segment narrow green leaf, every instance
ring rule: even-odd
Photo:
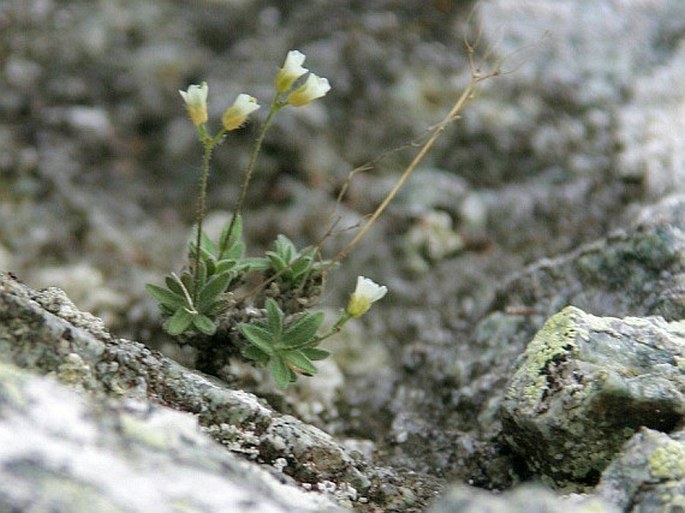
[[[285,270],[288,266],[288,265],[281,255],[275,252],[268,251],[264,253],[271,263],[271,267],[278,272]]]
[[[199,264],[199,269],[197,286],[199,287],[200,291],[204,285],[207,281],[208,276],[206,263],[201,258],[198,264]]]
[[[300,318],[285,329],[282,336],[283,341],[286,346],[290,348],[299,348],[304,347],[315,338],[316,334],[324,319],[323,311],[315,313],[305,313]]]
[[[164,324],[165,329],[170,335],[175,336],[180,335],[188,330],[193,322],[194,314],[189,311],[185,308],[179,308]]]
[[[251,345],[246,347],[242,350],[242,354],[245,358],[256,361],[262,364],[266,364],[269,359],[269,355],[254,345]]]
[[[217,326],[210,318],[205,315],[199,314],[194,316],[192,322],[194,327],[195,327],[202,333],[209,336],[213,335],[216,331]]]
[[[311,267],[312,261],[311,257],[305,257],[300,257],[291,263],[290,268],[291,266],[291,271],[294,277],[298,277],[308,271]]]
[[[283,389],[286,389],[291,380],[291,372],[283,358],[278,353],[270,359],[268,366],[278,386]]]
[[[185,297],[182,287],[174,277],[169,275],[165,277],[165,283],[168,289],[178,295],[178,296]]]
[[[181,307],[188,306],[185,297],[162,287],[152,284],[146,284],[146,289],[151,296],[163,305],[170,308],[175,311],[177,309]]]
[[[227,310],[228,306],[228,302],[223,299],[218,299],[209,307],[201,312],[211,318],[217,317],[221,313]]]
[[[308,358],[313,361],[317,361],[325,359],[330,356],[331,353],[328,351],[316,348],[305,348],[300,351]]]
[[[219,295],[225,292],[231,279],[231,272],[225,272],[227,273],[220,274],[213,277],[201,288],[197,300],[197,307],[200,312],[202,312],[211,307]]]
[[[274,350],[271,335],[269,331],[260,326],[252,324],[246,324],[244,323],[239,325],[239,329],[242,335],[252,344],[256,346],[268,355],[274,355]]]
[[[297,250],[295,246],[291,240],[283,234],[279,234],[274,244],[276,252],[288,263],[292,261],[297,254]]]
[[[201,238],[201,248],[211,255],[216,255],[217,251],[217,247],[216,245],[207,234],[203,232]]]
[[[317,369],[307,357],[302,352],[298,351],[291,351],[286,353],[285,352],[285,357],[289,363],[293,365],[298,369],[307,375],[313,375],[317,373]]]
[[[231,259],[238,260],[242,258],[245,252],[245,245],[242,241],[238,241],[229,246],[220,256],[225,259]]]
[[[185,271],[181,274],[180,278],[181,282],[182,282],[186,289],[190,294],[192,297],[193,291],[193,277],[190,272],[191,271]]]
[[[270,267],[270,263],[269,259],[262,257],[249,257],[240,259],[240,263],[248,267],[252,270],[261,271],[268,269]]]
[[[216,274],[220,274],[231,271],[231,272],[235,271],[236,267],[236,261],[229,259],[222,259],[217,262],[215,270]]]
[[[266,319],[268,324],[268,328],[274,341],[280,341],[283,328],[284,315],[275,300],[269,297],[266,301]]]
[[[228,232],[230,225],[230,221],[225,224],[222,231],[220,238],[220,246],[227,250],[237,243],[242,237],[242,217],[238,214],[234,223],[230,235]]]

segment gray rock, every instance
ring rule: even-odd
[[[363,463],[354,459],[327,434],[294,418],[279,415],[256,397],[248,393],[230,388],[199,373],[191,371],[138,343],[112,337],[99,319],[77,310],[59,288],[35,292],[16,281],[8,274],[0,273],[0,353],[4,361],[44,374],[49,374],[96,399],[121,398],[138,400],[151,407],[160,404],[197,415],[200,425],[231,450],[268,465],[285,460],[285,474],[303,483],[334,482],[341,500],[347,500],[366,490],[371,484],[358,468]]]
[[[568,513],[619,513],[617,509],[610,504],[596,497],[586,496],[575,496],[561,497],[541,486],[528,485],[519,487],[501,494],[497,494],[460,485],[453,486],[429,509],[428,513],[555,513],[563,512]]]
[[[346,512],[323,495],[308,493],[267,471],[228,452],[201,431],[196,416],[135,400],[92,400],[57,382],[55,378],[41,377],[12,365],[0,363],[0,511],[74,513],[138,513],[183,511],[209,513]]]
[[[502,421],[505,438],[536,475],[562,486],[570,483],[594,485],[605,468],[632,434],[642,425],[668,433],[685,420],[685,322],[666,322],[661,318],[616,318],[592,316],[574,307],[568,307],[549,319],[528,346],[519,367],[512,378],[502,404]]]
[[[685,431],[681,430],[670,435],[643,427],[627,442],[618,456],[604,471],[596,492],[599,496],[615,504],[626,513],[677,512],[685,509]]]

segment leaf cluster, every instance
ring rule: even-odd
[[[240,332],[250,344],[242,352],[243,356],[269,368],[278,386],[284,389],[290,384],[295,382],[299,374],[310,376],[316,374],[317,370],[312,362],[324,359],[329,356],[329,352],[315,347],[321,342],[321,338],[317,337],[317,332],[323,321],[324,316],[322,312],[305,312],[295,319],[287,322],[285,316],[275,300],[268,298],[266,302],[266,318],[250,323],[243,323],[239,325]]]
[[[213,335],[217,328],[215,320],[218,314],[226,308],[225,292],[254,265],[260,264],[244,257],[245,245],[242,240],[242,223],[239,216],[231,228],[227,223],[216,244],[206,234],[202,233],[199,251],[195,243],[189,243],[189,259],[192,265],[179,276],[173,273],[165,277],[165,287],[152,284],[146,284],[147,290],[158,302],[163,314],[168,317],[163,326],[168,333],[173,336],[185,334],[191,335],[198,332],[207,335]]]
[[[280,281],[286,284],[292,288],[300,287],[304,285],[309,278],[320,276],[321,271],[325,266],[330,264],[330,262],[316,259],[317,253],[317,247],[310,246],[298,251],[293,242],[286,236],[279,234],[274,242],[271,250],[265,252],[264,262],[269,270],[274,274],[278,274]]]

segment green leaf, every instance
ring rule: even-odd
[[[231,259],[238,260],[242,258],[245,252],[245,245],[242,241],[238,241],[227,248],[220,256],[223,259]]]
[[[202,259],[198,262],[199,270],[197,284],[200,290],[207,281],[208,276],[206,263]]]
[[[315,338],[316,334],[324,319],[323,311],[315,313],[305,313],[300,318],[285,329],[282,336],[284,343],[288,348],[300,348],[305,347]]]
[[[288,268],[288,263],[284,260],[280,254],[270,251],[265,252],[266,257],[270,260],[271,266],[275,271],[279,272],[284,270]]]
[[[256,361],[262,364],[266,364],[269,359],[269,355],[254,345],[251,345],[246,347],[242,350],[242,354],[245,358]]]
[[[178,295],[178,296],[185,297],[185,295],[181,286],[177,280],[172,276],[165,276],[165,283],[168,289]]]
[[[297,254],[297,250],[295,246],[289,238],[282,234],[279,234],[274,244],[275,250],[281,257],[284,260],[289,264]]]
[[[216,255],[218,249],[216,245],[207,234],[203,232],[201,238],[201,248],[211,255]]]
[[[231,280],[231,273],[229,272],[213,276],[201,289],[197,299],[197,307],[200,312],[203,312],[211,307],[220,294],[224,293]]]
[[[282,332],[284,315],[275,300],[269,297],[266,301],[266,316],[268,327],[274,341],[280,341]]]
[[[185,296],[177,294],[175,292],[153,284],[146,284],[146,289],[151,296],[163,305],[170,308],[175,311],[177,308],[188,306]]]
[[[272,339],[270,332],[262,327],[252,324],[246,324],[244,323],[239,325],[239,329],[241,333],[249,342],[257,347],[268,355],[273,355],[274,351]]]
[[[266,270],[270,267],[270,263],[269,259],[262,257],[247,257],[240,260],[240,263],[248,267],[253,270],[260,271]]]
[[[193,291],[193,277],[189,271],[185,271],[180,275],[180,280],[183,284],[188,292],[192,297]]]
[[[222,231],[219,241],[220,246],[226,250],[230,249],[233,246],[242,239],[242,218],[239,214],[233,223],[233,227],[230,234],[228,232],[230,225],[230,221],[225,224]]]
[[[179,308],[164,324],[166,331],[173,336],[177,336],[187,331],[190,327],[196,314],[192,313],[185,308]]]
[[[226,259],[222,259],[217,262],[215,270],[216,274],[221,274],[225,272],[233,272],[236,270],[236,266],[237,262],[234,260]]]
[[[331,353],[328,351],[316,348],[305,348],[300,350],[306,357],[313,361],[323,360],[330,356]]]
[[[214,334],[216,331],[217,326],[210,318],[205,315],[199,314],[194,316],[192,322],[193,326],[197,328],[200,332],[210,336]]]
[[[299,277],[310,269],[312,264],[312,260],[311,257],[304,256],[300,257],[291,263],[291,271],[295,279]]]
[[[228,301],[221,299],[217,299],[211,306],[206,309],[202,311],[203,314],[211,318],[216,317],[223,312],[227,310],[228,306]]]
[[[280,388],[285,389],[291,381],[291,372],[281,355],[276,354],[270,359],[268,366],[277,384]]]
[[[287,361],[293,365],[302,372],[307,375],[313,375],[317,373],[317,369],[307,357],[302,352],[298,351],[290,351],[285,354]]]

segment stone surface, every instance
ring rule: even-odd
[[[627,513],[651,512],[677,512],[685,509],[685,433],[682,429],[670,435],[642,427],[626,444],[619,455],[604,472],[597,488],[597,495],[614,504]]]
[[[428,513],[557,513],[617,513],[621,511],[600,498],[584,496],[573,496],[561,497],[542,487],[529,485],[517,487],[500,495],[493,495],[481,490],[460,485],[451,487],[428,511]]]
[[[110,513],[131,513],[181,511],[209,513],[230,511],[235,513],[336,512],[350,511],[338,506],[325,496],[306,492],[260,467],[228,452],[201,431],[196,416],[133,399],[105,400],[90,399],[61,384],[53,377],[42,377],[2,362],[0,371],[0,511],[32,511]]]
[[[549,319],[527,347],[520,365],[513,376],[502,404],[502,419],[505,438],[522,457],[535,474],[563,486],[570,483],[596,484],[602,471],[611,461],[634,431],[643,426],[666,432],[685,422],[685,322],[666,323],[660,318],[613,318],[591,316],[574,307],[568,307]]]
[[[199,373],[191,371],[138,343],[112,337],[99,319],[77,310],[63,292],[55,288],[35,293],[4,273],[0,273],[0,353],[4,361],[42,373],[51,375],[75,388],[101,400],[111,397],[142,401],[150,405],[163,405],[196,415],[201,426],[230,449],[263,464],[272,464],[281,459],[287,461],[284,473],[303,483],[336,482],[342,500],[367,490],[371,483],[358,468],[365,464],[353,458],[327,434],[294,418],[281,416],[253,395],[239,390],[234,390]]]

